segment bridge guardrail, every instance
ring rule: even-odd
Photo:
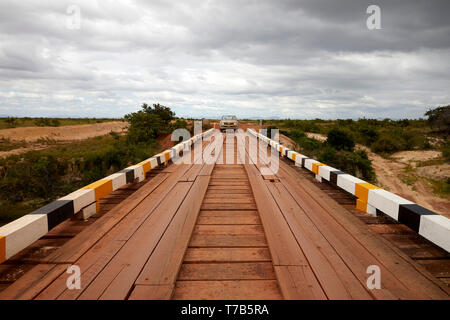
[[[373,215],[378,212],[382,212],[397,221],[407,226],[428,240],[449,252],[450,252],[450,219],[444,216],[438,214],[415,203],[351,175],[329,166],[295,151],[290,149],[252,129],[246,130],[265,142],[280,153],[280,155],[294,161],[296,166],[304,167],[315,174],[316,178],[320,181],[323,179],[353,195],[357,198],[356,208],[362,211]]]
[[[44,235],[49,231],[62,222],[76,214],[80,213],[86,218],[94,214],[99,211],[99,199],[103,198],[119,188],[129,183],[136,181],[143,181],[147,172],[167,162],[178,154],[183,150],[187,150],[196,142],[212,133],[214,129],[210,129],[197,135],[139,163],[126,168],[88,185],[50,203],[5,225],[0,228],[0,263],[2,263],[34,242]]]

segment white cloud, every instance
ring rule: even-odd
[[[298,1],[219,2],[209,1],[77,1],[81,9],[81,30],[66,29],[68,1],[30,1],[26,3],[6,0],[0,3],[0,113],[23,116],[104,116],[119,117],[138,108],[142,102],[152,103],[157,102],[171,106],[179,116],[216,117],[224,113],[233,113],[243,117],[299,117],[303,118],[370,117],[420,117],[429,106],[448,104],[450,100],[449,86],[450,46],[449,38],[450,24],[443,15],[449,3],[435,0],[435,6],[424,6],[421,1],[380,1],[383,27],[382,31],[368,31],[365,25],[365,2],[308,0]]]

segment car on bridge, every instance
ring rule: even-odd
[[[236,116],[234,115],[223,115],[221,119],[219,125],[221,131],[228,129],[232,129],[237,130],[238,128],[238,120]]]

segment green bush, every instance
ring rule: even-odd
[[[364,145],[369,146],[376,141],[379,137],[379,133],[374,127],[370,126],[361,126],[358,131],[356,131],[360,136],[359,142]]]
[[[141,106],[142,110],[125,115],[125,118],[130,124],[127,137],[130,143],[135,143],[148,142],[156,138],[162,134],[169,134],[172,130],[170,123],[173,119],[175,114],[167,107],[157,104],[153,104],[153,108],[145,103]]]
[[[337,168],[342,171],[360,178],[368,181],[375,182],[375,173],[367,154],[364,150],[358,150],[355,152],[342,151],[338,151],[328,145],[318,156],[318,160],[330,166]]]
[[[373,152],[380,153],[393,153],[404,149],[402,141],[397,138],[394,137],[389,135],[385,135],[381,137],[376,141],[370,147]]]
[[[301,149],[300,152],[308,156],[317,158],[319,161],[343,171],[368,181],[375,182],[376,177],[370,161],[366,152],[362,150],[358,150],[354,152],[342,150],[337,150],[329,143],[309,138],[294,130],[284,132],[283,133],[295,141]]]
[[[338,150],[353,151],[355,144],[355,143],[351,135],[347,131],[336,128],[333,128],[328,132],[327,139],[326,143]]]
[[[294,129],[290,131],[290,137],[295,140],[296,140],[306,137],[306,134],[300,129]]]
[[[430,109],[424,114],[429,117],[428,118],[428,122],[430,126],[432,129],[436,129],[439,131],[447,132],[447,134],[450,133],[450,105],[446,105],[448,106],[443,106],[432,109]]]

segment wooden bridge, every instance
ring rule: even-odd
[[[260,155],[249,156],[249,141],[256,138],[239,133],[227,133],[222,144],[204,141],[200,152],[213,160],[208,163],[194,156],[195,152],[185,153],[178,164],[171,164],[148,172],[144,181],[124,186],[100,201],[100,211],[87,221],[69,219],[57,226],[40,239],[0,265],[0,299],[449,299],[450,257],[447,251],[422,238],[416,232],[385,215],[370,216],[355,209],[355,198],[325,181],[319,183],[308,170],[297,166],[289,160],[280,159],[278,171],[263,175],[260,169],[266,166]],[[68,289],[68,266],[77,265],[81,273],[81,289]],[[380,269],[381,288],[368,286],[370,265]]]

